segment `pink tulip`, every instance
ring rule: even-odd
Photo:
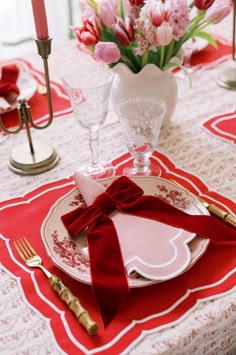
[[[194,0],[194,6],[199,10],[204,11],[208,9],[213,4],[215,0]]]
[[[114,33],[116,37],[118,43],[123,46],[129,46],[134,40],[134,31],[132,23],[130,17],[126,17],[125,20],[118,18],[116,22],[113,26]]]
[[[173,27],[168,23],[167,22],[163,22],[163,24],[157,28],[157,40],[159,45],[164,46],[168,45],[171,41],[173,37]]]
[[[220,22],[226,17],[230,14],[231,10],[230,5],[222,2],[217,2],[219,3],[216,3],[206,11],[206,15],[205,17],[206,21],[212,22],[215,24],[219,23]]]
[[[95,47],[95,49],[94,56],[97,61],[100,61],[104,63],[109,64],[117,62],[120,58],[120,51],[118,47],[115,43],[111,42],[98,42]]]
[[[100,3],[99,11],[100,11],[101,18],[104,24],[107,28],[112,28],[112,26],[115,22],[117,17],[117,14],[116,9],[113,3],[109,0],[101,0]]]

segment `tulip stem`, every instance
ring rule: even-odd
[[[137,69],[130,59],[126,56],[122,55],[121,57],[122,61],[120,62],[122,62],[129,65],[130,69],[134,72],[138,71],[137,70]]]
[[[173,54],[173,50],[175,42],[176,41],[172,40],[168,47],[167,55],[166,57],[165,64],[167,64],[173,55],[171,54]]]
[[[143,54],[142,58],[141,67],[143,68],[148,62],[148,51],[147,51]]]
[[[161,70],[164,64],[164,60],[165,48],[164,46],[160,46],[160,68]]]

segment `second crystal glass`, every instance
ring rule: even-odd
[[[160,131],[162,123],[166,110],[166,104],[162,99],[149,97],[132,97],[121,100],[115,107],[116,111],[119,117],[128,150],[134,159],[131,165],[126,166],[123,171],[123,175],[139,175],[143,176],[150,175],[159,176],[161,173],[159,166],[150,166],[150,158],[154,150],[157,146]]]
[[[65,73],[62,77],[62,82],[67,92],[78,123],[89,131],[89,144],[91,152],[91,165],[80,169],[79,170],[92,178],[98,178],[110,176],[114,174],[114,168],[108,164],[103,165],[99,160],[99,130],[105,121],[108,113],[109,101],[110,93],[114,76],[111,70],[97,65],[86,67],[78,66],[78,69]]]

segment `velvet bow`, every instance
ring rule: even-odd
[[[105,192],[99,195],[89,207],[80,207],[69,213],[61,217],[64,224],[71,235],[76,236],[82,231],[87,228],[87,240],[89,255],[92,287],[100,309],[104,325],[107,326],[128,294],[129,288],[118,237],[112,220],[108,215],[115,209],[133,215],[154,220],[201,235],[216,242],[224,242],[236,243],[236,231],[229,227],[213,216],[205,215],[190,215],[180,210],[157,197],[153,196],[143,196],[143,190],[126,176],[118,178],[107,188]]]
[[[1,69],[2,75],[1,73],[0,88],[0,96],[4,97],[4,98],[8,99],[9,94],[14,93],[18,95],[20,93],[18,88],[16,84],[18,78],[19,72],[19,70],[17,66],[13,64],[11,64],[9,65],[3,66]]]

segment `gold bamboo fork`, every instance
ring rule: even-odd
[[[25,237],[15,240],[14,245],[21,259],[30,267],[37,267],[41,269],[45,273],[48,278],[52,288],[67,305],[69,308],[75,315],[79,322],[87,331],[90,335],[94,335],[98,329],[98,324],[92,320],[88,312],[84,309],[80,303],[79,299],[75,297],[72,293],[63,283],[61,279],[56,276],[51,274],[42,264],[42,258],[38,255],[29,242]]]

